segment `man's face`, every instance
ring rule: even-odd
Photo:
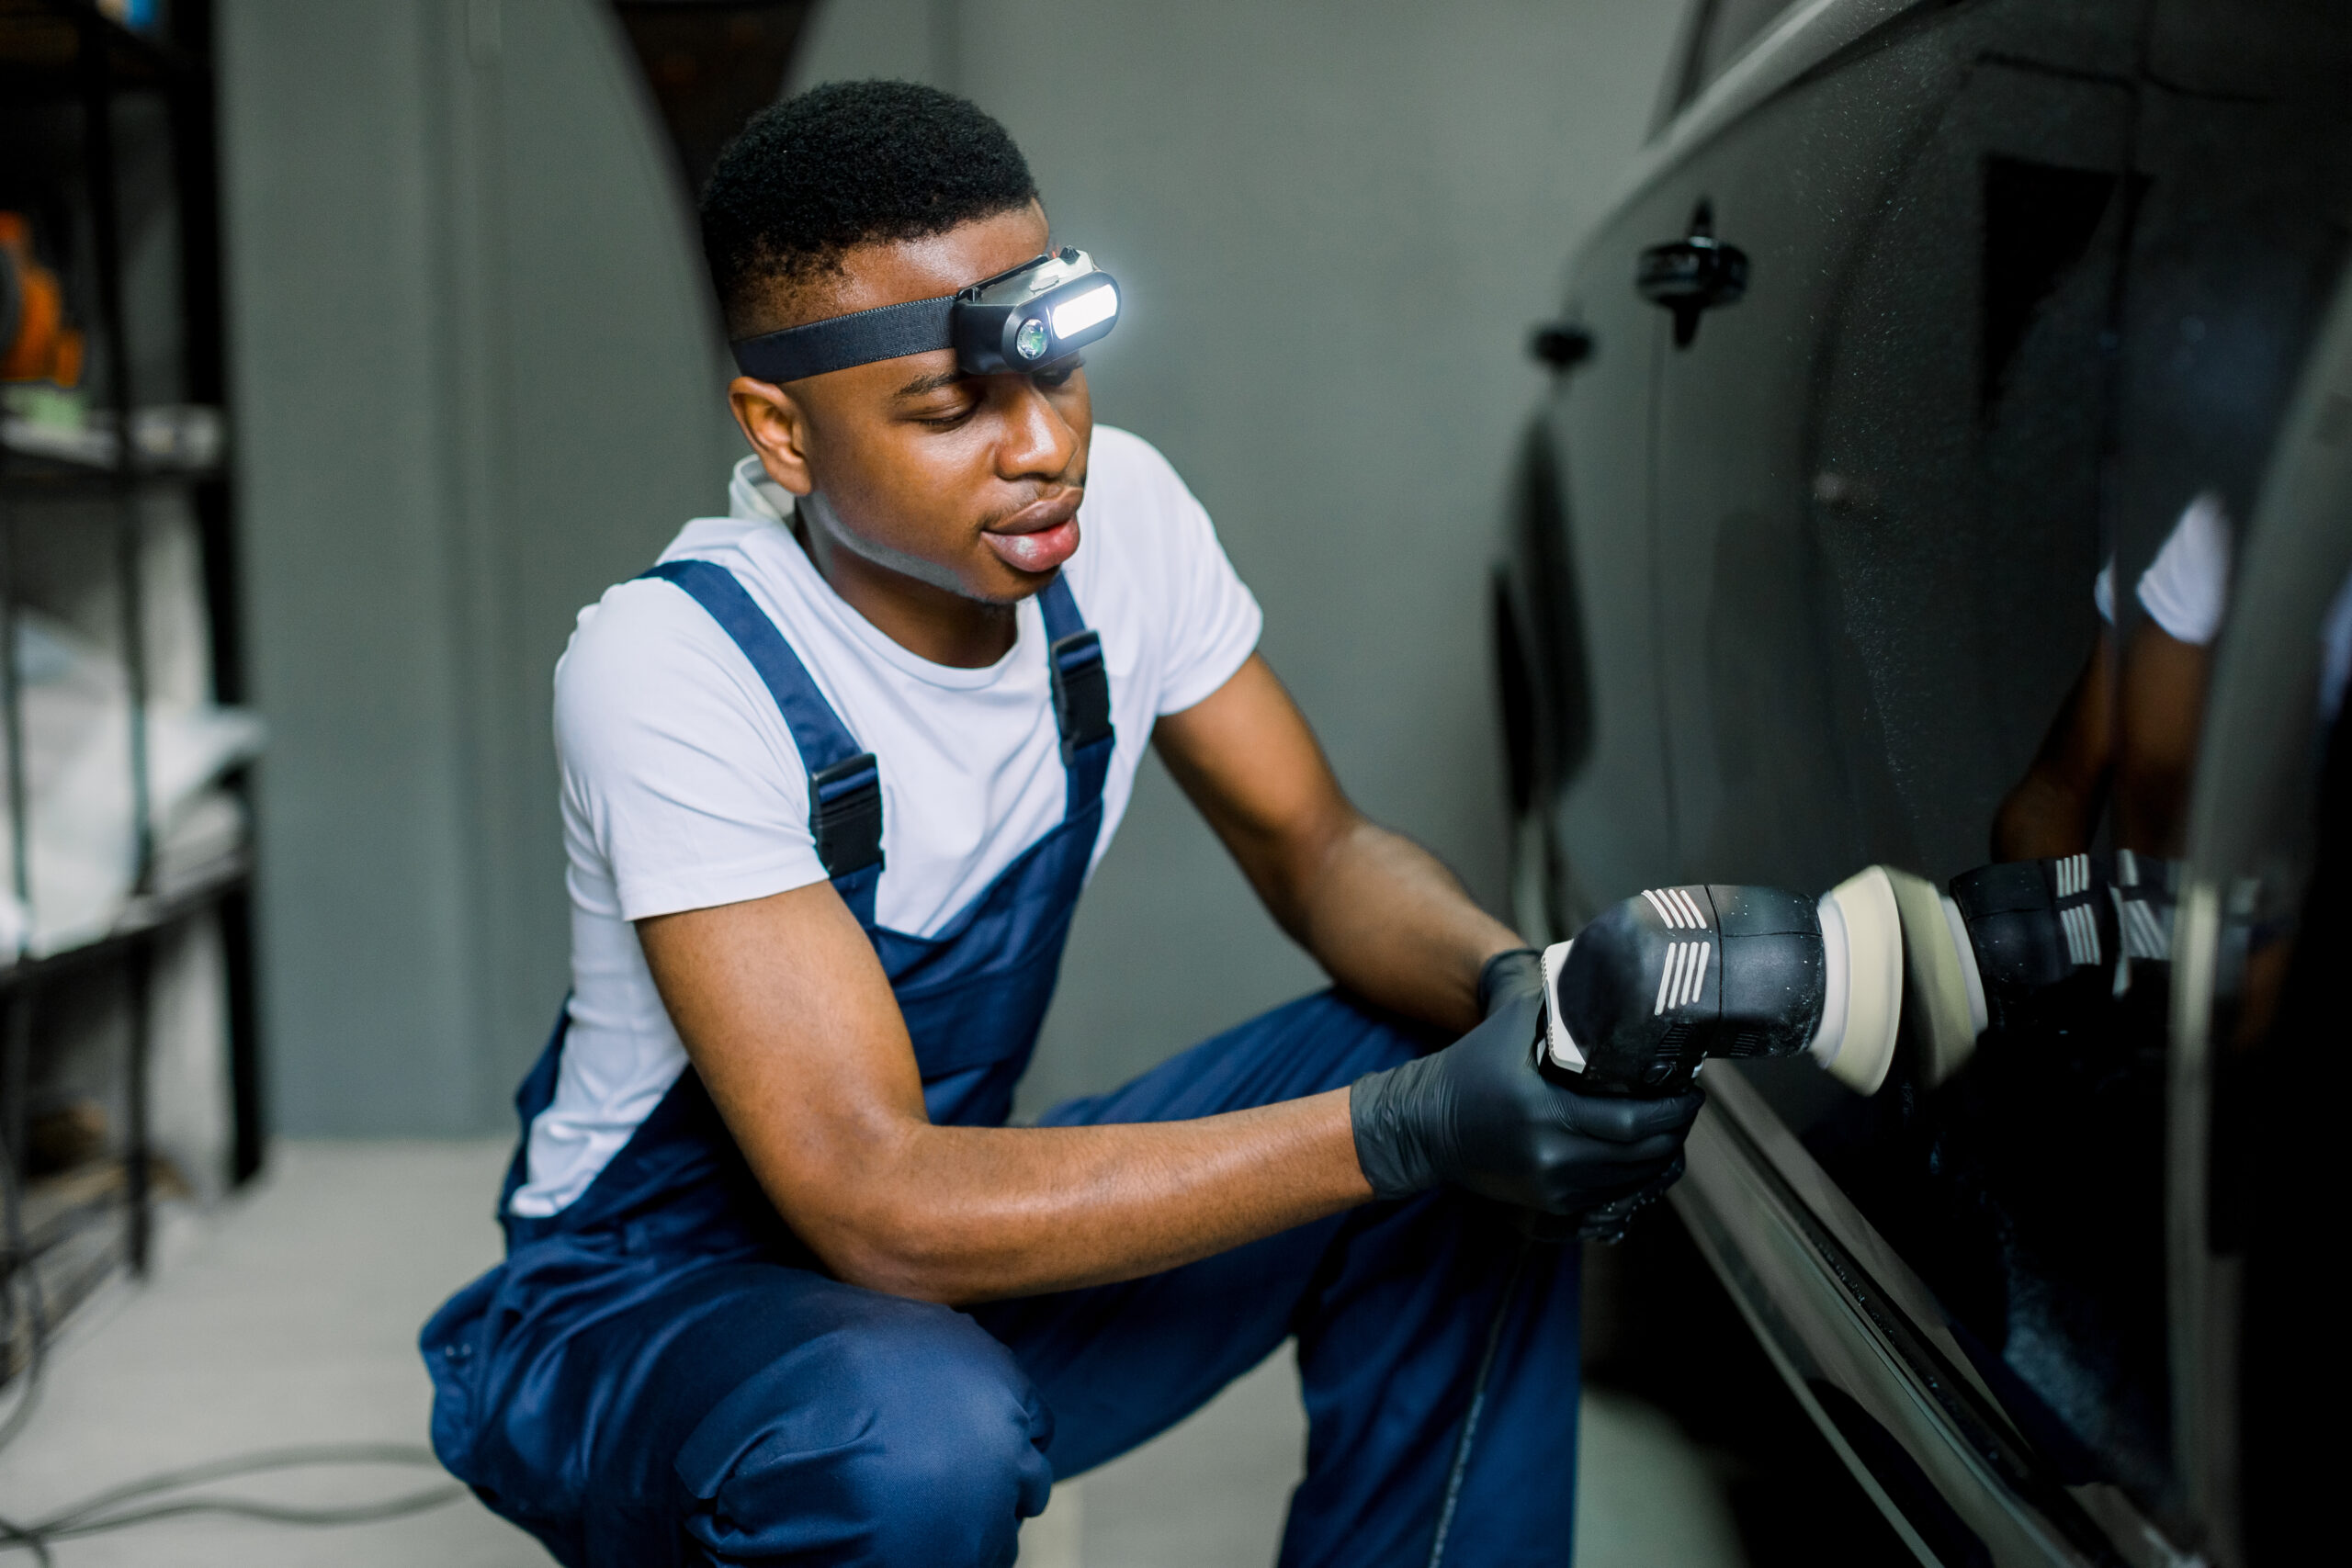
[[[734,412],[772,479],[797,495],[814,495],[808,523],[866,563],[968,599],[1004,604],[1036,592],[1075,550],[1091,423],[1087,381],[1074,358],[1024,376],[964,377],[951,350],[939,350],[831,372],[776,388],[741,377],[729,388]],[[842,275],[812,285],[786,325],[945,294],[1026,262],[1048,248],[1045,214],[1034,205],[922,239],[858,247],[846,254]]]

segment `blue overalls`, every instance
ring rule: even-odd
[[[525,1170],[519,1148],[500,1204],[508,1257],[439,1309],[420,1341],[436,1389],[431,1437],[448,1470],[574,1568],[752,1562],[956,1568],[1012,1562],[1019,1520],[1045,1507],[1051,1483],[1114,1458],[1175,1423],[1295,1334],[1310,1427],[1306,1477],[1295,1495],[1280,1562],[1286,1568],[1428,1563],[1442,1507],[1448,1514],[1448,1564],[1567,1563],[1570,1560],[1578,1359],[1576,1249],[1526,1248],[1507,1214],[1453,1190],[1357,1209],[1142,1280],[954,1310],[834,1280],[765,1200],[691,1066],[581,1198],[548,1219],[506,1212]],[[907,1020],[933,1122],[1001,1125],[1035,1043],[1098,831],[1113,740],[1100,648],[1061,578],[1041,593],[1068,784],[1065,817],[933,938],[878,926],[879,775],[775,628],[725,569],[681,560],[654,569],[707,608],[741,648],[778,704],[808,771],[820,852],[838,890],[871,937]],[[1432,1043],[1401,1021],[1329,991],[1296,1001],[1200,1045],[1111,1093],[1056,1107],[1046,1124],[1114,1123],[1201,1117],[1311,1095],[1404,1060]],[[525,1132],[553,1097],[564,1025],[516,1094]],[[1493,1366],[1455,1497],[1444,1497],[1482,1356]]]

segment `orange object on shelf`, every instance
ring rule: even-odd
[[[84,334],[65,325],[62,290],[56,274],[37,261],[31,252],[28,220],[19,213],[0,211],[0,382],[46,381],[66,389],[80,383],[84,355]]]

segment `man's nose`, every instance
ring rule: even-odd
[[[1066,472],[1076,456],[1079,435],[1040,388],[1024,378],[1019,378],[1010,392],[1012,402],[997,451],[997,472],[1003,479],[1057,478]]]

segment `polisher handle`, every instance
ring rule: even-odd
[[[1770,888],[1724,885],[1689,885],[1647,890],[1606,910],[1571,941],[1548,950],[1544,958],[1547,1005],[1543,1068],[1587,1093],[1670,1094],[1685,1090],[1706,1056],[1778,1056],[1796,1054],[1812,1042],[1822,1021],[1826,970],[1821,922],[1813,899]]]

